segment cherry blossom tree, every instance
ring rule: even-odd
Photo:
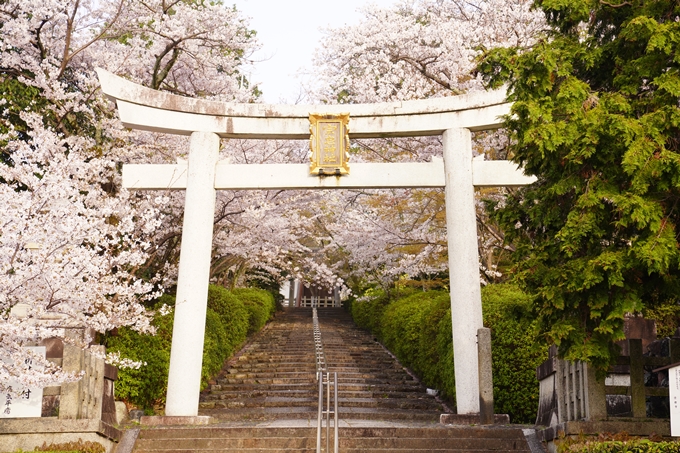
[[[477,60],[486,48],[502,46],[530,47],[545,28],[543,15],[531,9],[532,2],[527,0],[486,0],[466,1],[419,0],[402,2],[389,10],[369,6],[363,11],[364,19],[357,26],[326,30],[327,38],[316,57],[318,84],[309,88],[312,94],[327,103],[362,103],[405,100],[450,96],[484,89],[481,78],[476,73]],[[343,215],[334,225],[334,239],[356,265],[352,267],[354,273],[386,286],[401,276],[424,276],[444,271],[447,267],[443,191],[391,191],[365,191],[359,196],[349,191],[338,204],[343,205]],[[358,141],[353,142],[353,161],[425,161],[443,153],[438,137]],[[500,252],[505,250],[502,233],[489,220],[484,210],[483,197],[498,198],[499,192],[488,191],[478,197],[478,210],[481,268],[484,281],[491,281],[500,275],[496,267]],[[505,158],[507,138],[504,132],[490,133],[475,134],[474,152],[487,158]]]
[[[171,282],[172,270],[145,267],[159,243],[175,226],[182,198],[176,194],[129,193],[120,189],[120,163],[152,157],[155,162],[175,159],[184,147],[184,139],[126,131],[113,114],[112,105],[99,94],[94,68],[103,67],[152,87],[192,96],[208,96],[226,100],[251,101],[256,94],[238,70],[254,47],[253,35],[237,12],[216,2],[100,0],[43,0],[36,2],[9,0],[0,4],[0,88],[2,95],[0,114],[0,203],[4,207],[0,219],[0,386],[3,391],[14,380],[21,386],[45,386],[78,378],[22,348],[53,336],[86,348],[95,332],[104,332],[123,325],[150,332],[149,315],[143,301],[155,298]],[[34,360],[30,371],[26,362],[27,355]]]

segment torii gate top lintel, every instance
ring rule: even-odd
[[[506,90],[471,93],[457,96],[419,100],[367,104],[313,105],[238,104],[185,97],[155,90],[136,84],[102,69],[97,70],[103,92],[117,103],[121,119],[126,127],[175,134],[189,135],[195,131],[213,132],[224,138],[305,139],[309,137],[309,114],[322,112],[330,114],[349,113],[352,119],[350,138],[367,138],[439,135],[454,126],[475,130],[495,129],[502,125],[501,117],[509,112],[510,105],[506,100]]]

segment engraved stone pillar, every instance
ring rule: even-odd
[[[606,392],[604,379],[597,379],[594,368],[591,365],[585,364],[584,368],[585,374],[584,378],[587,386],[586,393],[587,401],[586,420],[593,421],[607,420]],[[560,407],[560,423],[571,420],[565,417],[563,407]],[[568,391],[562,387],[560,395],[564,401],[568,401]],[[558,378],[560,382],[564,382],[563,373],[558,373]],[[562,364],[567,364],[563,360]],[[564,402],[559,405],[563,406]]]
[[[82,418],[82,390],[83,384],[82,379],[78,381],[61,385],[61,393],[59,405],[59,419],[77,419]],[[63,351],[62,367],[64,371],[78,373],[83,369],[83,351],[78,347],[68,344],[63,344]]]
[[[643,357],[642,340],[638,339],[628,339],[629,347],[630,371],[631,398],[633,417],[638,418],[642,418],[646,417],[646,403],[644,383],[644,366]]]
[[[481,328],[477,330],[478,352],[479,388],[480,420],[481,425],[489,425],[494,423],[494,407],[493,388],[492,363],[491,330],[488,328]]]

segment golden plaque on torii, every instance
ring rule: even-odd
[[[344,114],[309,114],[311,136],[310,141],[311,155],[310,174],[317,175],[349,175],[349,149],[350,145],[349,138],[349,113]]]

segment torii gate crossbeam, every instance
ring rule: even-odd
[[[474,186],[515,186],[529,184],[535,179],[526,176],[511,162],[472,159],[471,131],[498,128],[501,124],[500,116],[510,112],[502,91],[407,102],[330,106],[232,104],[182,97],[142,87],[102,70],[97,70],[104,93],[116,102],[123,125],[131,128],[191,136],[188,163],[172,165],[124,165],[123,185],[131,189],[186,189],[186,196],[166,408],[167,416],[196,416],[198,405],[216,189],[329,189],[334,188],[445,187],[455,374],[458,414],[479,413],[478,366],[476,339],[477,329],[483,327],[474,192]],[[284,139],[309,139],[309,113],[327,114],[350,112],[351,118],[350,138],[442,135],[445,159],[433,159],[430,163],[352,164],[350,176],[310,176],[307,165],[284,164],[238,165],[218,161],[219,138]]]

